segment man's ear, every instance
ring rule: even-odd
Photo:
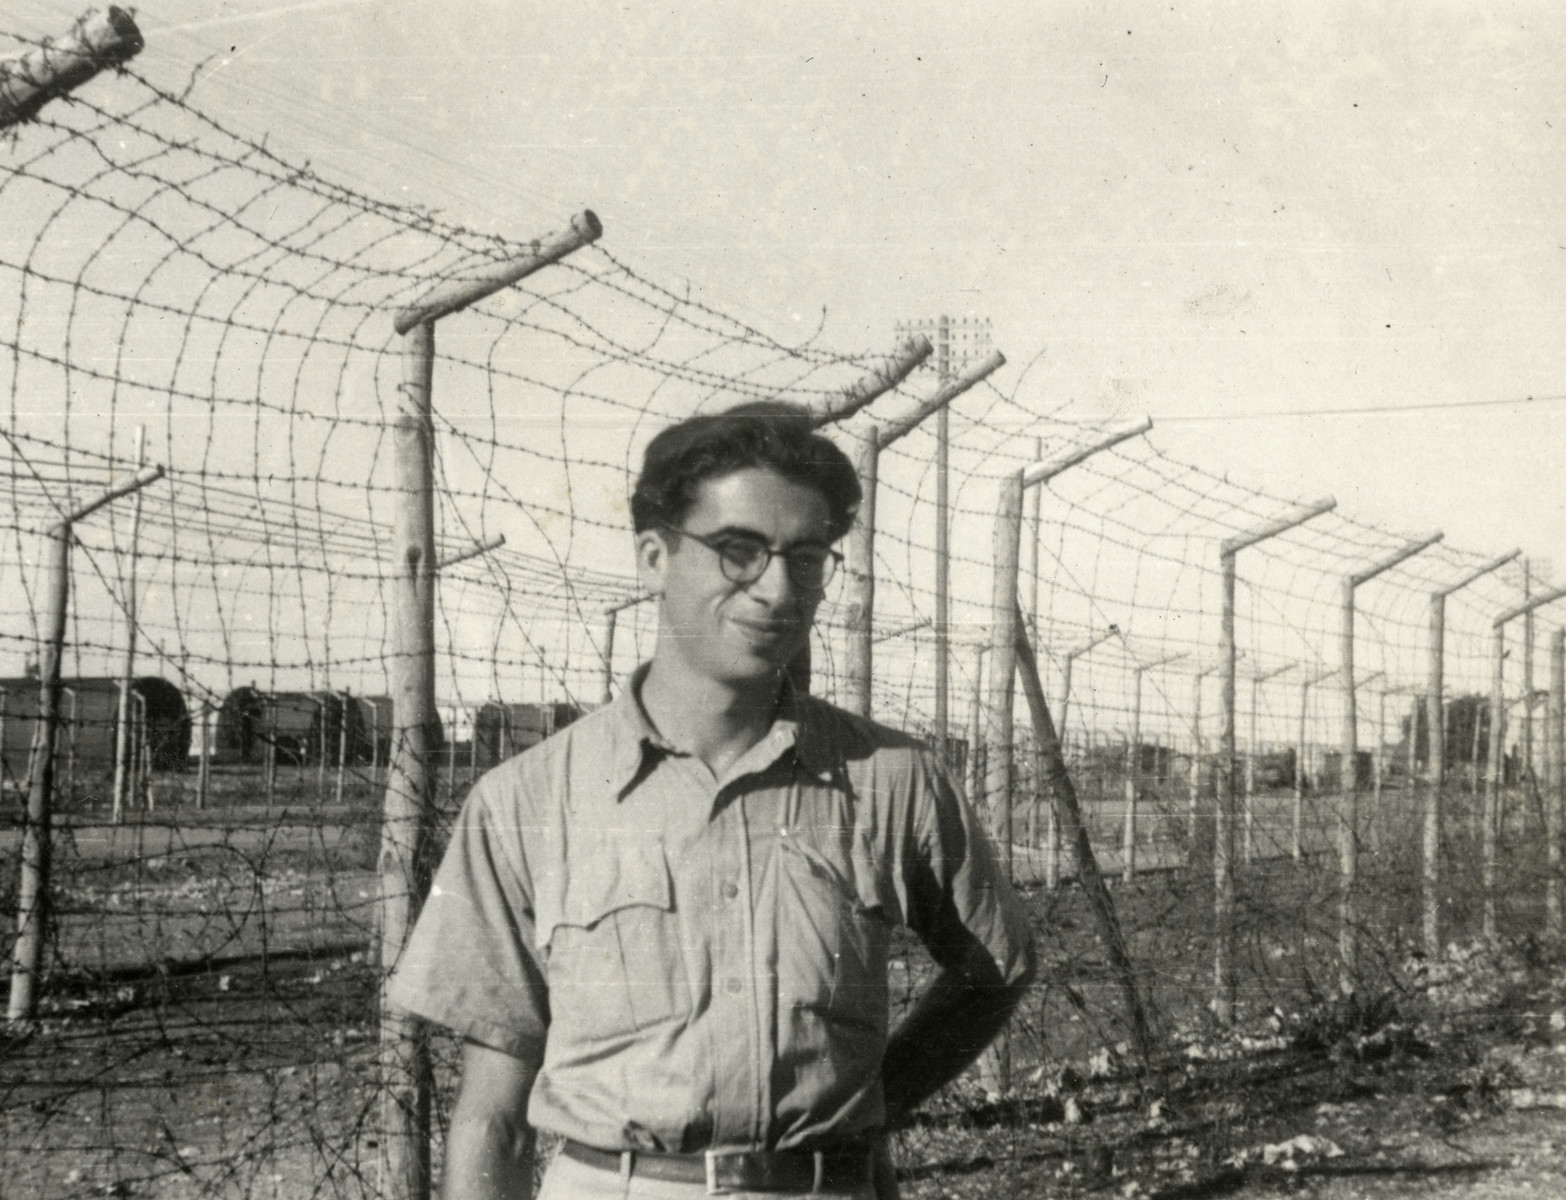
[[[670,550],[660,530],[649,528],[636,535],[635,541],[636,559],[638,575],[643,587],[652,595],[662,595]]]

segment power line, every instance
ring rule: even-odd
[[[1520,398],[1511,398],[1398,405],[1370,405],[1340,408],[1281,410],[1216,414],[1152,414],[1156,423],[1184,422],[1208,422],[1358,415],[1511,407],[1548,404],[1566,401],[1566,393],[1545,395],[1530,395]],[[1089,423],[1102,424],[1102,418],[1095,418]]]

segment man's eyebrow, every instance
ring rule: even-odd
[[[770,539],[760,531],[747,527],[735,525],[726,525],[712,531],[704,533],[700,536],[714,540],[725,538],[744,538],[771,547]],[[782,549],[783,553],[802,547],[830,548],[828,542],[809,537],[790,543]]]
[[[766,535],[757,530],[737,525],[726,525],[702,534],[701,536],[709,538],[730,537],[742,537],[752,539],[765,544],[770,544],[769,540]]]

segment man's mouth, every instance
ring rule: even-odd
[[[733,623],[748,639],[757,642],[774,642],[788,638],[796,634],[798,627],[797,623],[792,621],[770,622],[758,622],[738,620]]]

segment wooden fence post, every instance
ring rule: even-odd
[[[139,490],[134,497],[131,517],[129,565],[125,605],[126,629],[126,647],[119,692],[111,807],[112,820],[116,825],[122,821],[133,774],[130,759],[130,727],[135,663],[137,624],[137,563],[141,514],[141,498]],[[145,426],[138,426],[135,440],[137,469],[145,464]]]
[[[1511,619],[1531,614],[1541,607],[1566,597],[1566,586],[1539,596],[1529,596],[1523,603],[1500,614],[1493,622],[1493,645],[1489,764],[1482,833],[1483,881],[1483,934],[1489,940],[1498,935],[1498,843],[1504,833],[1504,790],[1506,711],[1504,691],[1505,626]],[[1524,704],[1530,702],[1532,697],[1524,696]]]
[[[1194,866],[1197,840],[1204,740],[1202,733],[1203,681],[1209,671],[1200,669],[1193,677],[1192,688],[1192,752],[1188,780],[1187,847],[1187,867]]]
[[[1220,554],[1222,601],[1220,631],[1220,691],[1221,727],[1216,782],[1213,867],[1214,873],[1214,994],[1211,1011],[1221,1020],[1233,1020],[1237,998],[1237,976],[1234,963],[1235,849],[1235,787],[1237,656],[1235,624],[1235,595],[1237,584],[1237,550],[1229,549]]]
[[[1494,939],[1498,934],[1496,889],[1497,873],[1497,843],[1499,832],[1504,765],[1505,710],[1504,689],[1505,623],[1496,622],[1492,635],[1492,667],[1488,761],[1482,828],[1482,879],[1483,901],[1482,931],[1485,938]]]
[[[1013,710],[1016,652],[1017,590],[1023,495],[1023,472],[1018,471],[1001,479],[993,535],[993,569],[989,689],[984,725],[987,762],[985,796],[989,824],[998,845],[1007,879],[1014,879],[1012,813],[1014,782],[1014,743]],[[1004,1093],[1010,1085],[1009,1042],[1003,1034],[985,1054],[979,1067],[989,1092]]]
[[[1340,876],[1339,913],[1340,988],[1345,995],[1354,993],[1358,979],[1359,920],[1357,894],[1359,811],[1357,717],[1354,669],[1356,602],[1356,588],[1441,540],[1442,534],[1436,533],[1408,543],[1368,569],[1346,575],[1342,581],[1341,656],[1343,715],[1339,837]]]
[[[943,767],[949,763],[950,595],[950,552],[949,459],[950,455],[949,410],[943,406],[937,416],[936,443],[936,491],[934,509],[934,701],[933,724],[937,760]],[[950,376],[950,318],[944,315],[939,318],[936,350],[938,383],[944,387]],[[1010,845],[1005,852],[1010,870]],[[1008,834],[1011,813],[1007,808]]]
[[[951,402],[1004,365],[1005,357],[996,351],[952,381],[943,378],[940,388],[906,416],[885,426],[870,426],[861,433],[853,458],[863,491],[860,513],[847,538],[847,576],[845,600],[848,644],[842,703],[845,709],[867,717],[872,715],[875,571],[874,566],[875,524],[880,454],[935,413],[946,413]],[[937,751],[942,762],[946,761],[944,717],[937,713]],[[909,345],[928,354],[929,343],[921,338]]]
[[[163,467],[142,468],[133,479],[115,486],[45,531],[43,561],[45,599],[39,693],[39,710],[34,732],[28,796],[23,828],[21,866],[7,1020],[12,1023],[31,1021],[35,1013],[39,976],[48,921],[52,815],[56,746],[60,721],[61,678],[69,599],[69,558],[75,523],[118,497],[137,490],[162,477]]]
[[[429,840],[435,783],[431,753],[435,742],[434,679],[434,593],[435,565],[431,385],[435,348],[434,324],[424,320],[404,332],[404,378],[394,436],[399,498],[394,566],[395,639],[392,672],[394,723],[379,856],[380,965],[383,975],[395,968],[427,890],[431,866]],[[430,1191],[430,1126],[433,1077],[427,1031],[421,1021],[388,1005],[382,992],[380,1019],[381,1126],[379,1133],[378,1163],[381,1194],[399,1200],[425,1200]]]
[[[1256,834],[1258,821],[1257,808],[1257,770],[1260,755],[1259,740],[1259,694],[1261,685],[1270,679],[1295,669],[1292,663],[1267,672],[1257,671],[1251,677],[1251,701],[1249,717],[1243,816],[1243,859],[1248,864],[1254,861],[1257,853]]]
[[[1137,826],[1140,774],[1141,699],[1144,668],[1139,664],[1134,667],[1134,678],[1131,726],[1128,738],[1124,787],[1125,810],[1122,831],[1122,881],[1128,884],[1134,881],[1136,872]]]
[[[1550,649],[1550,685],[1547,736],[1550,767],[1547,800],[1547,854],[1546,929],[1551,936],[1559,937],[1564,931],[1562,896],[1562,839],[1566,824],[1566,727],[1566,656],[1566,629],[1557,629],[1552,635]]]
[[[1421,876],[1422,882],[1422,931],[1426,957],[1433,961],[1441,952],[1440,890],[1442,826],[1445,788],[1446,752],[1444,690],[1444,662],[1445,592],[1434,592],[1430,598],[1427,690],[1425,699],[1427,731],[1427,785],[1423,815]]]
[[[340,807],[344,802],[345,779],[348,756],[350,723],[349,714],[354,701],[350,692],[346,691],[339,695],[339,730],[334,803]]]
[[[874,545],[880,445],[878,427],[871,423],[858,436],[854,459],[863,495],[859,513],[846,538],[846,575],[844,593],[847,659],[842,698],[843,708],[864,717],[872,715],[873,651],[873,626],[875,587]]]
[[[199,761],[197,795],[197,810],[207,809],[209,802],[211,767],[211,726],[214,714],[211,702],[204,700],[200,709],[199,728]]]
[[[44,548],[45,636],[41,665],[38,718],[34,728],[30,787],[23,828],[21,865],[8,1011],[9,1023],[30,1021],[34,1015],[48,912],[49,893],[51,809],[55,770],[54,747],[59,721],[61,670],[69,600],[69,546],[73,534],[70,522],[60,522],[46,531]]]
[[[529,252],[490,268],[481,276],[444,283],[395,315],[394,328],[404,339],[404,376],[394,434],[395,460],[400,497],[391,573],[395,607],[392,685],[394,708],[391,758],[385,792],[379,865],[380,965],[384,976],[396,966],[430,883],[439,719],[435,706],[435,583],[439,568],[434,541],[434,439],[431,390],[435,352],[435,322],[558,261],[601,236],[602,227],[594,213],[583,210],[564,231],[533,242]],[[430,1131],[433,1079],[427,1031],[421,1020],[390,1006],[383,987],[380,999],[381,1126],[377,1158],[381,1195],[389,1200],[427,1200],[431,1185]]]
[[[1210,1010],[1221,1020],[1233,1020],[1237,995],[1237,978],[1234,962],[1234,915],[1235,897],[1234,868],[1236,809],[1235,763],[1236,753],[1236,707],[1238,652],[1235,627],[1235,601],[1238,552],[1333,509],[1336,501],[1329,497],[1296,510],[1249,533],[1229,538],[1220,544],[1221,610],[1219,663],[1222,722],[1216,784],[1213,867],[1214,873],[1214,992]]]
[[[1020,470],[1001,480],[994,526],[989,695],[985,725],[987,752],[986,804],[1008,878],[1013,874],[1011,812],[1014,775],[1013,697],[1016,660],[1016,618],[1023,489],[1023,478]]]

